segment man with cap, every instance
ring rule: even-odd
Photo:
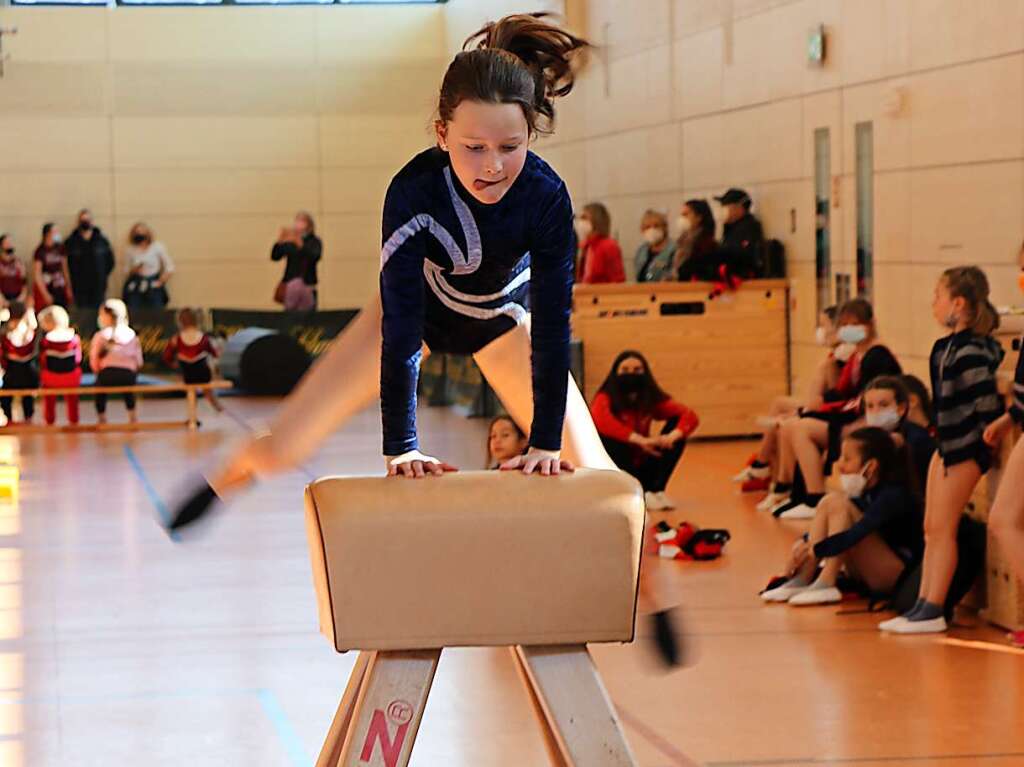
[[[761,268],[761,253],[764,237],[761,223],[750,212],[752,201],[749,195],[742,189],[730,188],[722,195],[714,198],[723,207],[724,223],[722,244],[722,255],[732,274],[745,278],[759,277]]]

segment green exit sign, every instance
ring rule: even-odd
[[[818,25],[808,31],[807,42],[807,55],[809,64],[813,66],[819,67],[823,66],[826,53],[826,41],[824,25]]]

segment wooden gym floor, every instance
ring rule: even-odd
[[[378,472],[378,414],[366,411],[339,433],[303,471],[280,477],[235,502],[200,539],[183,546],[170,543],[155,523],[154,498],[165,497],[188,469],[208,465],[217,452],[270,412],[274,402],[228,399],[229,415],[209,415],[200,433],[37,435],[20,437],[22,478],[19,504],[0,504],[0,766],[9,767],[146,765],[150,767],[309,767],[315,759],[355,657],[336,655],[318,633],[301,510],[301,487],[314,474]],[[729,528],[734,533],[725,558],[713,564],[658,562],[659,573],[686,610],[686,632],[695,649],[695,666],[666,675],[652,661],[646,642],[592,649],[641,765],[656,767],[702,763],[713,765],[923,765],[1007,767],[1024,764],[1024,655],[1005,646],[997,630],[968,624],[941,638],[882,637],[876,629],[877,615],[838,615],[835,607],[797,609],[763,605],[755,594],[780,563],[799,525],[774,521],[752,509],[756,499],[740,497],[728,479],[750,451],[750,442],[691,445],[669,489],[682,508],[670,518]],[[412,762],[420,767],[529,767],[546,764],[538,729],[506,650],[463,650],[444,653]],[[420,413],[425,444],[468,469],[482,465],[485,423],[433,408]],[[143,403],[150,416],[180,410],[180,403]]]

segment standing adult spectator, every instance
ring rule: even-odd
[[[715,220],[710,206],[705,199],[690,199],[683,205],[679,219],[681,233],[677,243],[675,267],[677,279],[681,281],[714,281],[720,279],[719,270],[721,259],[718,245],[715,239]]]
[[[52,222],[47,222],[42,229],[42,239],[34,254],[34,279],[33,288],[35,308],[38,311],[51,305],[57,305],[66,309],[73,305],[74,297],[67,259],[60,232]]]
[[[585,206],[576,223],[577,236],[580,244],[576,282],[583,284],[608,283],[618,283],[625,282],[625,276],[620,245],[610,236],[611,220],[606,207],[600,203],[591,203]]]
[[[94,225],[91,213],[87,208],[79,211],[77,228],[69,235],[66,245],[68,265],[77,305],[84,308],[98,308],[105,300],[109,275],[114,267],[114,257],[110,243],[100,229]]]
[[[317,265],[322,256],[322,240],[316,235],[314,218],[308,212],[300,211],[296,215],[291,227],[282,227],[277,241],[272,249],[271,258],[274,261],[286,260],[285,270],[274,296],[276,302],[284,305],[285,310],[315,311],[318,305],[318,282]]]
[[[637,250],[635,258],[635,273],[637,283],[662,281],[674,279],[673,266],[677,245],[668,236],[668,219],[662,212],[649,209],[644,214],[641,221],[641,231],[644,241]]]
[[[722,206],[724,214],[723,238],[721,243],[723,260],[727,265],[731,274],[739,277],[750,278],[759,276],[761,255],[764,238],[762,226],[758,219],[749,212],[753,201],[743,189],[731,188],[721,196],[715,198]]]
[[[23,263],[17,257],[12,237],[7,234],[0,234],[0,290],[6,303],[17,301],[25,302],[28,295],[28,285],[27,272]]]
[[[174,272],[174,265],[163,243],[156,241],[153,233],[149,226],[139,221],[132,228],[129,234],[129,245],[126,251],[130,271],[123,290],[123,299],[129,310],[163,308],[169,303],[169,297],[165,286]]]

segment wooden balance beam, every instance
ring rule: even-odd
[[[559,767],[634,767],[637,763],[586,646],[588,642],[629,642],[633,639],[645,511],[642,489],[635,479],[621,472],[580,470],[555,477],[527,477],[518,472],[467,472],[419,480],[387,478],[326,478],[310,484],[306,492],[306,520],[321,630],[337,651],[361,650],[318,760],[316,767],[407,767],[442,649],[453,646],[509,646],[539,722],[552,765]]]
[[[0,389],[0,397],[35,397],[77,395],[81,397],[102,393],[110,395],[122,395],[126,393],[141,395],[185,393],[187,418],[183,421],[154,421],[130,423],[84,424],[52,426],[36,424],[10,424],[0,430],[6,433],[51,433],[55,431],[68,432],[136,431],[177,429],[183,427],[193,431],[198,428],[197,393],[209,390],[220,390],[233,388],[229,381],[213,381],[205,384],[194,384],[176,383],[153,385],[65,387],[57,388]]]

